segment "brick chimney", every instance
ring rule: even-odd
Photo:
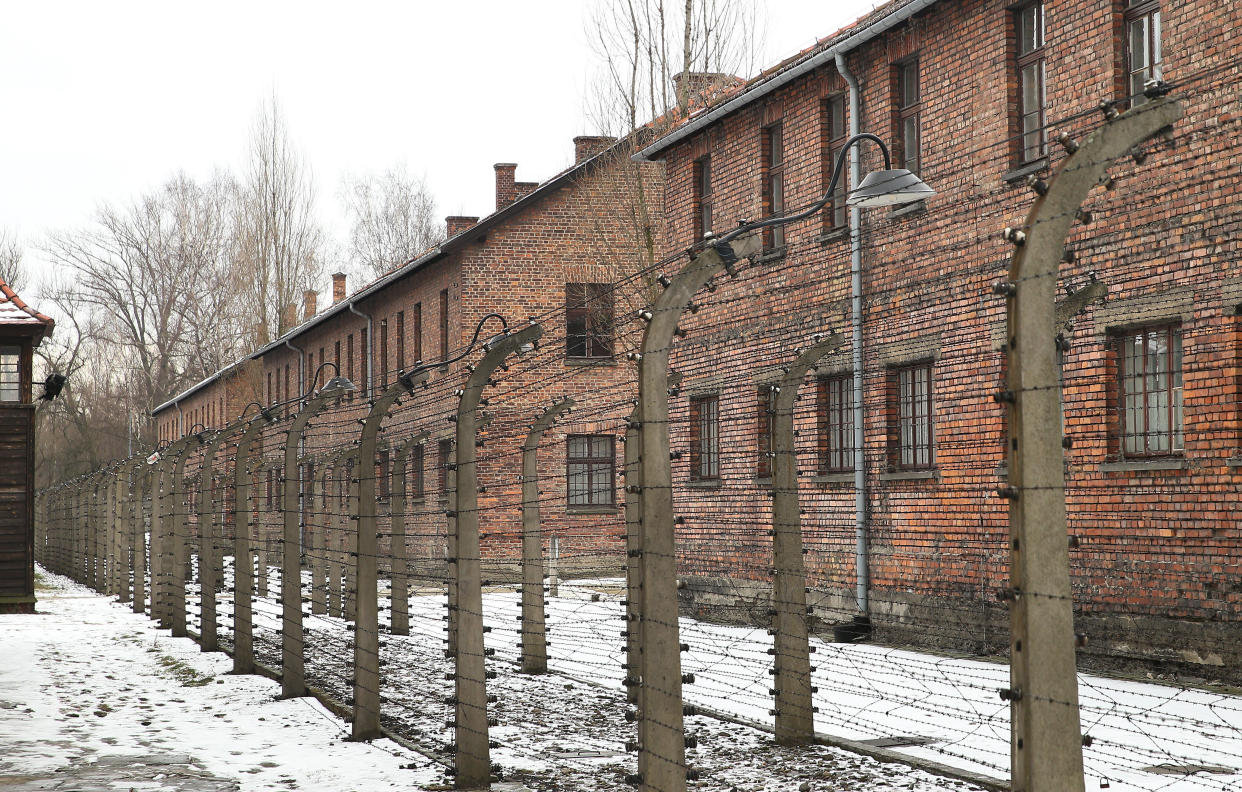
[[[517,164],[513,163],[496,163],[494,167],[495,171],[496,195],[496,209],[500,210],[512,203],[516,198],[515,175]]]
[[[281,326],[284,331],[289,330],[297,324],[297,306],[295,302],[285,305],[281,313]]]
[[[515,182],[515,200],[518,200],[537,189],[540,183],[536,182]]]
[[[340,272],[332,274],[333,290],[333,304],[343,301],[347,295],[346,282],[346,274]]]
[[[314,317],[317,311],[317,292],[313,290],[305,290],[303,296],[303,321],[307,321]]]
[[[575,150],[575,164],[579,164],[588,159],[604,151],[616,142],[616,138],[607,136],[578,136],[573,139]]]
[[[468,216],[448,216],[445,218],[446,228],[446,237],[451,238],[467,230],[477,224],[479,218]]]

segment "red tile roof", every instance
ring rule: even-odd
[[[35,310],[27,305],[12,289],[4,280],[0,278],[0,327],[7,326],[13,326],[36,327],[41,328],[34,334],[40,337],[51,333],[55,323],[52,318]]]

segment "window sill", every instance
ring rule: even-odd
[[[1186,467],[1184,458],[1167,458],[1162,459],[1137,461],[1133,460],[1100,464],[1100,471],[1107,473],[1182,470]]]
[[[1048,169],[1049,165],[1048,157],[1045,156],[1031,162],[1012,169],[1002,175],[1001,180],[1012,186],[1019,184],[1029,175]]]
[[[753,262],[757,265],[763,265],[783,261],[786,257],[787,251],[787,247],[783,246],[782,247],[765,250],[753,258]]]
[[[564,360],[565,365],[575,367],[601,366],[614,366],[618,365],[617,360],[613,357],[609,356],[593,357],[572,357],[566,356]]]
[[[821,484],[847,484],[852,485],[855,480],[855,475],[853,471],[849,472],[829,473],[815,475],[809,479],[812,483]]]
[[[877,477],[882,481],[907,481],[930,480],[939,480],[940,474],[937,468],[922,470],[898,471],[883,473]]]
[[[927,205],[926,200],[921,200],[909,204],[892,209],[887,214],[887,219],[896,219],[923,214],[927,213]]]
[[[685,485],[692,488],[707,489],[718,489],[722,487],[722,481],[719,479],[701,479],[697,480],[688,480]]]
[[[844,226],[826,232],[817,237],[815,241],[822,245],[826,245],[832,242],[849,238],[850,230],[848,226]]]
[[[566,507],[566,515],[615,515],[620,512],[616,505],[604,506],[578,506],[570,505]]]

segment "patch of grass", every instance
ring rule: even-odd
[[[214,681],[214,676],[205,676],[181,661],[167,655],[161,655],[158,659],[159,665],[163,667],[168,674],[179,682],[185,687],[198,687],[207,685]]]

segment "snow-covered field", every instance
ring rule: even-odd
[[[0,615],[0,788],[15,791],[55,789],[76,790],[356,790],[360,792],[427,787],[444,777],[423,757],[384,739],[370,744],[345,742],[349,728],[312,699],[278,700],[279,685],[259,676],[226,676],[232,662],[221,653],[203,654],[190,639],[174,639],[143,617],[62,577],[41,571],[37,615]]]
[[[489,693],[496,694],[493,761],[537,789],[623,789],[624,775],[634,772],[634,758],[624,748],[637,729],[624,719],[622,580],[562,582],[558,596],[548,599],[550,676],[532,677],[516,673],[519,599],[511,590],[488,591],[484,601],[492,670]],[[816,727],[819,732],[860,741],[879,741],[901,752],[1000,779],[1008,776],[1009,709],[996,692],[1008,685],[1008,666],[979,660],[953,658],[875,646],[815,642]],[[1132,792],[1242,790],[1242,701],[1224,692],[1079,675],[1083,732],[1092,738],[1084,753],[1089,788]],[[837,789],[957,789],[960,783],[826,748],[794,750],[776,748],[765,733],[699,715],[687,719],[687,729],[699,742],[688,754],[689,764],[700,771],[699,789],[794,789],[803,781],[832,781]],[[440,593],[411,597],[411,636],[389,636],[385,630],[387,598],[381,598],[382,665],[385,725],[431,748],[447,749],[451,665],[443,654],[445,599]],[[770,639],[765,630],[711,624],[682,617],[683,672],[694,673],[695,682],[684,687],[685,701],[751,721],[770,723]],[[348,701],[352,656],[351,632],[341,619],[316,616],[308,618],[308,680]],[[256,650],[267,663],[278,667],[279,604],[269,597],[255,603]],[[272,572],[272,593],[278,592],[279,575]]]

